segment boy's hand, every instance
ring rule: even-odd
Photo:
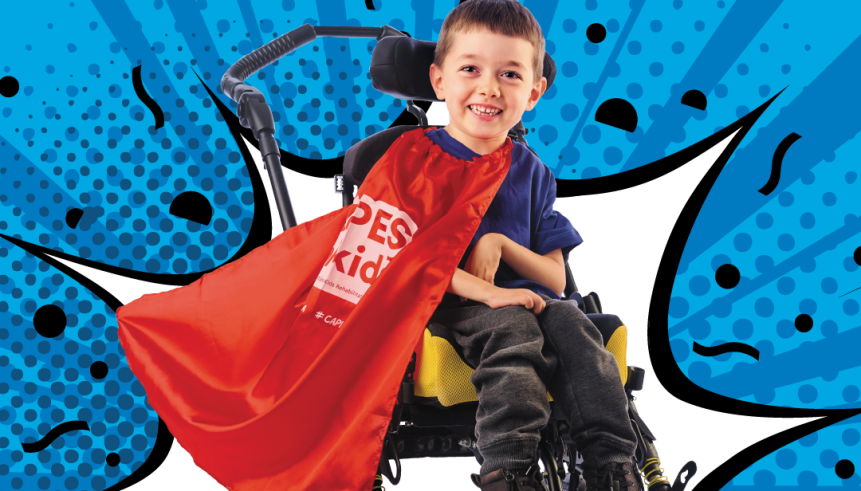
[[[465,271],[491,284],[495,283],[494,282],[495,273],[497,272],[502,255],[502,250],[505,239],[504,235],[496,233],[488,233],[481,237],[472,251],[465,267]]]
[[[544,309],[546,304],[545,300],[535,293],[526,289],[515,289],[493,288],[493,291],[484,303],[495,309],[505,306],[514,305],[522,305],[536,314],[540,314]]]

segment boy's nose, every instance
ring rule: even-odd
[[[500,92],[498,84],[485,84],[479,87],[479,93],[487,97],[500,97]]]
[[[494,79],[490,78],[483,78],[479,83],[478,90],[480,94],[484,95],[489,97],[494,96],[498,97],[500,94],[499,82]]]

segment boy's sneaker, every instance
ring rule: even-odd
[[[586,489],[589,491],[640,491],[635,481],[634,476],[633,464],[629,462],[624,463],[612,463],[604,466],[599,469],[583,467],[583,475],[586,482]]]
[[[500,469],[489,473],[482,477],[477,474],[471,474],[472,482],[483,491],[545,491],[544,486],[539,481],[540,472],[537,465],[533,465],[525,470],[516,470],[510,471],[506,469]]]

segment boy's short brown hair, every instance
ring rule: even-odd
[[[528,40],[535,47],[533,63],[534,77],[533,82],[538,81],[543,75],[543,69],[545,53],[545,42],[541,27],[530,11],[516,0],[467,0],[459,5],[448,14],[441,28],[434,55],[434,64],[442,68],[445,57],[453,45],[454,37],[457,33],[483,27],[496,34],[518,37]]]

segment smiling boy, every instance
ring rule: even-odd
[[[635,490],[631,457],[637,442],[627,415],[627,402],[615,358],[604,348],[600,332],[571,301],[558,300],[564,289],[567,253],[583,241],[567,219],[553,210],[556,190],[554,174],[522,144],[514,143],[509,172],[482,220],[432,320],[449,327],[475,370],[472,379],[479,401],[476,422],[477,445],[483,459],[480,475],[473,475],[473,482],[484,491],[543,490],[537,479],[537,445],[550,413],[545,390],[549,390],[571,426],[571,437],[584,457],[584,475],[590,490]],[[465,160],[496,152],[506,144],[508,131],[520,121],[524,112],[533,109],[548,86],[543,74],[544,40],[540,27],[531,13],[516,0],[468,0],[451,11],[443,23],[429,75],[437,98],[445,101],[451,121],[444,129],[428,131],[427,136],[449,154]]]

